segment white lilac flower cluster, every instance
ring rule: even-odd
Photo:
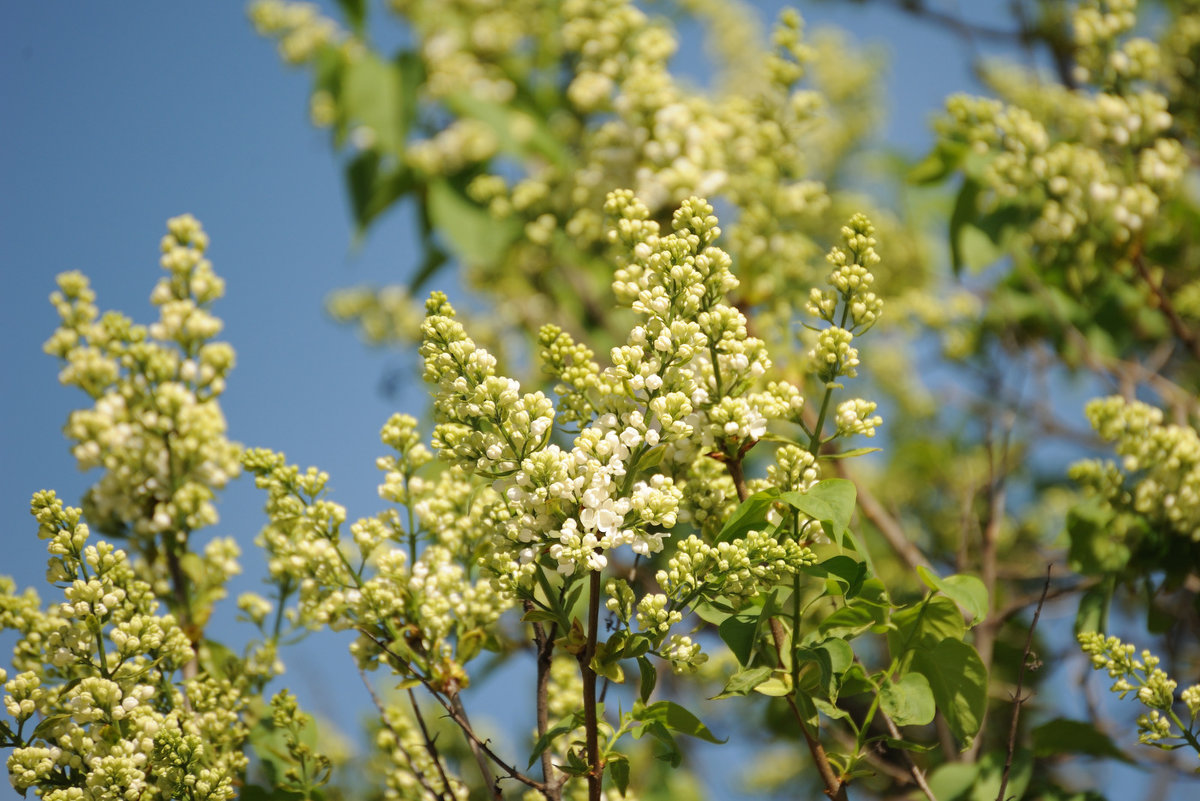
[[[206,640],[204,628],[230,577],[240,572],[238,547],[231,538],[213,538],[198,552],[190,548],[197,530],[216,522],[215,495],[239,470],[239,446],[228,441],[219,399],[235,357],[228,344],[213,341],[222,325],[209,308],[225,291],[206,256],[208,238],[194,217],[173,217],[161,243],[163,276],[150,297],[159,310],[159,321],[144,327],[113,311],[100,316],[88,280],[78,272],[61,274],[51,299],[63,322],[44,348],[65,362],[59,380],[86,391],[94,405],[71,413],[65,430],[81,468],[103,470],[84,498],[84,509],[65,508],[52,492],[36,493],[31,506],[49,550],[47,581],[62,588],[63,601],[43,610],[32,590],[18,596],[11,581],[0,580],[0,627],[19,633],[12,664],[19,671],[7,685],[6,709],[17,721],[16,729],[0,722],[5,744],[15,748],[8,762],[15,787],[58,801],[82,798],[231,798],[244,779],[251,699],[280,671],[274,639],[250,644],[241,658]],[[95,527],[129,542],[131,554],[103,542],[90,543],[84,515]],[[269,614],[270,603],[260,599],[247,605],[260,620]]]
[[[956,96],[948,100],[948,117],[938,123],[944,140],[968,145],[981,168],[976,176],[986,191],[984,202],[990,212],[1009,208],[1022,219],[1020,239],[1034,250],[1038,263],[1074,270],[1077,282],[1090,283],[1100,279],[1096,264],[1105,270],[1146,249],[1143,243],[1154,234],[1150,224],[1182,189],[1189,167],[1187,152],[1176,136],[1164,86],[1158,45],[1142,38],[1127,36],[1136,23],[1136,0],[1085,0],[1073,11],[1074,53],[1079,62],[1074,80],[1092,86],[1078,90],[1054,86],[1025,77],[997,74],[993,82],[1006,101]]]
[[[1186,726],[1175,711],[1177,682],[1171,678],[1158,666],[1161,660],[1146,649],[1136,656],[1136,647],[1113,636],[1106,637],[1098,632],[1083,632],[1078,635],[1082,650],[1089,655],[1094,669],[1105,670],[1115,681],[1110,690],[1121,698],[1134,691],[1139,702],[1150,710],[1138,718],[1139,741],[1144,744],[1172,748],[1177,746],[1164,741],[1183,740],[1195,746],[1194,728],[1200,709],[1200,684],[1183,689],[1179,699],[1187,710],[1188,720]]]
[[[316,57],[324,47],[341,43],[348,37],[334,21],[320,13],[320,9],[316,4],[307,2],[292,3],[270,2],[258,2],[252,4],[249,9],[250,19],[259,33],[279,40],[279,53],[288,64],[302,64]],[[318,103],[314,103],[314,123],[325,117],[318,109]]]
[[[641,470],[660,462],[687,464],[700,452],[714,451],[736,459],[765,432],[766,418],[750,389],[770,365],[762,342],[747,335],[745,317],[723,300],[735,284],[728,255],[712,244],[719,233],[710,206],[692,198],[675,213],[672,234],[661,235],[647,208],[626,191],[612,193],[606,206],[615,223],[611,234],[629,253],[613,280],[614,294],[640,317],[624,345],[611,349],[611,366],[603,369],[561,329],[546,327],[540,337],[545,368],[557,379],[566,419],[582,427],[569,451],[550,441],[556,411],[541,392],[522,394],[517,381],[495,374],[495,360],[469,338],[444,297],[435,293],[428,302],[423,353],[426,379],[438,385],[434,442],[445,459],[496,481],[513,511],[508,533],[519,549],[518,565],[530,565],[545,554],[563,575],[604,568],[608,551],[626,544],[639,556],[659,552],[665,532],[676,523],[681,493],[671,475],[661,471],[642,478]],[[777,385],[771,408],[794,409],[795,399]]]
[[[1086,406],[1086,415],[1099,436],[1105,441],[1113,443],[1118,460],[1083,460],[1070,468],[1071,477],[1097,493],[1117,511],[1136,514],[1189,540],[1200,540],[1200,434],[1188,425],[1164,424],[1162,410],[1139,401],[1128,401],[1117,395],[1093,400]]]
[[[763,307],[767,331],[785,331],[797,311],[786,288],[814,283],[811,265],[822,249],[816,243],[839,204],[821,180],[872,128],[880,107],[871,90],[879,65],[855,54],[841,39],[806,40],[801,19],[793,10],[783,11],[768,43],[755,27],[753,8],[733,1],[689,0],[681,11],[695,18],[723,59],[712,94],[701,93],[668,69],[681,41],[669,20],[653,17],[631,0],[520,0],[498,4],[489,0],[407,0],[390,4],[412,36],[413,47],[400,61],[420,64],[412,79],[386,75],[398,62],[352,35],[344,42],[306,9],[276,0],[255,2],[251,16],[262,34],[278,39],[288,60],[303,54],[314,68],[313,120],[335,127],[335,147],[350,142],[409,176],[396,185],[468,181],[462,203],[491,221],[474,229],[492,231],[499,244],[484,256],[467,247],[461,254],[469,283],[481,287],[509,286],[506,296],[523,298],[511,308],[511,318],[532,332],[545,323],[570,324],[564,310],[579,302],[595,305],[609,277],[595,254],[605,252],[604,202],[609,188],[629,185],[659,221],[691,195],[719,197],[736,209],[726,242],[746,278],[741,294]],[[394,308],[403,292],[359,287],[330,300],[340,319],[359,320],[367,338],[409,340],[411,317]],[[357,107],[375,81],[402,95],[400,102],[421,106],[400,142],[362,132],[374,122]],[[571,279],[557,277],[565,261],[571,265]]]
[[[247,451],[242,461],[268,495],[267,510],[271,523],[259,534],[273,582],[298,592],[298,605],[291,613],[293,621],[312,627],[327,626],[336,630],[354,629],[362,635],[351,648],[364,668],[388,660],[396,670],[415,670],[435,687],[466,686],[468,679],[462,665],[478,653],[487,629],[511,606],[512,598],[498,593],[490,581],[475,577],[479,552],[485,549],[504,515],[498,495],[469,481],[461,471],[449,468],[431,480],[417,474],[433,458],[416,431],[416,419],[397,413],[385,423],[380,438],[396,452],[377,461],[386,478],[379,488],[380,497],[398,506],[350,525],[353,545],[341,535],[346,516],[345,508],[325,498],[328,475],[313,468],[302,472],[278,454],[262,449]]]
[[[828,278],[829,288],[812,288],[807,306],[808,313],[830,325],[819,332],[816,346],[808,354],[820,379],[828,384],[842,376],[855,377],[859,362],[857,349],[853,345],[855,334],[860,335],[873,327],[881,314],[883,302],[871,288],[875,279],[871,271],[881,260],[875,249],[874,227],[864,215],[856,214],[841,231],[845,249],[833,246],[826,259],[835,268]]]
[[[33,591],[18,596],[10,579],[0,579],[0,628],[19,633],[12,664],[18,672],[9,680],[2,669],[5,709],[17,727],[0,720],[0,738],[14,747],[7,764],[13,787],[23,794],[31,788],[48,801],[84,799],[233,799],[248,762],[242,748],[249,730],[242,718],[249,698],[272,674],[273,655],[244,662],[238,675],[202,673],[185,678],[185,667],[196,657],[188,637],[172,614],[161,614],[152,586],[137,578],[126,553],[104,542],[91,543],[79,509],[63,506],[53,492],[38,492],[30,505],[41,537],[48,541],[51,581],[63,585],[62,601],[42,609]]]
[[[77,271],[61,274],[52,300],[63,322],[45,345],[45,351],[65,361],[59,381],[82,388],[94,401],[93,407],[72,412],[65,429],[81,469],[103,468],[104,473],[85,498],[85,512],[101,529],[148,541],[169,534],[183,543],[190,532],[217,522],[214,494],[239,472],[238,445],[225,439],[226,423],[218,401],[235,358],[229,344],[212,341],[223,325],[208,309],[225,291],[205,254],[209,240],[198,222],[188,214],[171,220],[162,243],[162,267],[169,273],[156,284],[150,299],[159,309],[159,321],[144,327],[113,311],[99,316],[87,278]],[[235,566],[211,565],[219,576]]]

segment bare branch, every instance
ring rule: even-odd
[[[1005,792],[1008,781],[1016,745],[1020,708],[1028,698],[1022,696],[1024,675],[1030,661],[1033,637],[1050,585],[1050,567],[1048,564],[1042,596],[1039,601],[1029,628],[1021,662],[1018,673],[1018,678],[1015,692],[1013,696],[1013,709],[1011,721],[1005,762],[999,791],[997,797],[997,801],[1005,801]]]
[[[1200,336],[1195,329],[1182,320],[1174,306],[1170,297],[1164,290],[1160,281],[1156,281],[1140,252],[1136,252],[1133,257],[1133,262],[1138,274],[1150,289],[1159,308],[1167,319],[1174,334],[1187,348],[1196,359],[1200,360]]]
[[[505,761],[491,750],[487,742],[479,738],[473,730],[468,719],[459,713],[454,707],[433,685],[429,679],[416,671],[401,657],[391,650],[389,646],[364,627],[360,627],[356,629],[373,642],[383,651],[404,667],[404,672],[410,674],[424,685],[429,692],[442,706],[450,719],[457,724],[473,747],[477,746],[484,755],[509,777],[536,790],[549,797],[546,785],[526,775]],[[496,788],[493,784],[490,790],[495,792]],[[461,708],[461,702],[457,705]]]
[[[417,769],[401,738],[388,718],[385,708],[367,678],[363,669],[358,668],[359,675],[371,698],[374,705],[379,713],[382,724],[396,736],[396,745],[407,759],[415,777],[425,790],[439,800],[447,798],[446,791],[450,791],[451,785],[433,739],[426,728],[411,690],[409,690],[409,697],[417,716],[418,723],[425,741],[426,749],[438,769],[444,790],[439,791],[433,787],[422,770]]]
[[[912,758],[908,751],[900,749],[901,754],[908,767],[913,779],[929,801],[939,801],[929,785],[923,772]],[[880,708],[878,712],[892,737],[898,740],[904,739],[895,722]]]

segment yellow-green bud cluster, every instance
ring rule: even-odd
[[[1163,411],[1139,401],[1128,401],[1118,396],[1092,400],[1086,407],[1087,417],[1100,437],[1113,445],[1119,461],[1086,460],[1074,464],[1070,471],[1072,478],[1099,494],[1117,511],[1137,514],[1166,526],[1177,534],[1192,540],[1200,540],[1200,434],[1191,426],[1163,423]]]
[[[1078,635],[1082,650],[1089,655],[1094,669],[1105,670],[1115,681],[1110,690],[1122,698],[1134,691],[1138,701],[1150,711],[1138,718],[1139,741],[1152,746],[1166,740],[1184,740],[1194,744],[1196,719],[1200,709],[1200,685],[1191,686],[1182,691],[1181,698],[1188,712],[1188,723],[1186,727],[1173,710],[1176,702],[1175,691],[1178,684],[1159,667],[1160,659],[1146,649],[1137,654],[1135,646],[1123,642],[1115,636],[1105,636],[1097,632],[1083,632]]]

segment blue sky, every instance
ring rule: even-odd
[[[90,275],[101,309],[118,309],[145,323],[153,317],[148,295],[159,275],[157,246],[168,217],[190,211],[203,222],[211,238],[210,257],[227,283],[227,297],[215,307],[239,358],[223,401],[233,440],[283,450],[292,462],[317,465],[331,474],[334,498],[348,507],[352,518],[378,511],[378,428],[395,409],[423,410],[423,388],[413,382],[400,398],[385,398],[378,389],[385,370],[416,363],[413,355],[369,349],[324,316],[321,302],[330,290],[353,283],[400,281],[420,259],[404,214],[391,214],[354,250],[340,175],[325,136],[307,124],[307,76],[283,67],[270,44],[253,34],[240,3],[68,3],[52,2],[0,4],[0,266],[4,277],[0,299],[0,455],[0,574],[15,575],[21,585],[41,584],[45,556],[27,507],[32,492],[49,487],[74,504],[90,480],[77,471],[60,430],[69,412],[87,398],[56,383],[57,363],[40,351],[57,320],[47,301],[56,273],[77,268]],[[949,92],[974,88],[960,42],[889,11],[832,4],[800,4],[812,25],[830,19],[893,54],[888,89],[891,120],[882,136],[915,156],[928,141],[927,120]],[[307,704],[351,731],[367,702],[342,645],[321,637],[286,655],[290,681]],[[262,498],[247,479],[230,488],[221,503],[222,522],[211,533],[236,537],[247,552],[262,521]],[[236,591],[257,588],[262,564],[250,553]],[[510,710],[493,704],[485,712],[503,718]],[[16,797],[0,782],[0,798]],[[986,13],[1006,4],[980,4]]]

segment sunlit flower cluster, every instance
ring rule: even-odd
[[[1155,523],[1164,525],[1178,535],[1193,540],[1200,540],[1200,434],[1190,426],[1164,423],[1162,410],[1139,401],[1128,401],[1118,396],[1092,400],[1086,407],[1087,417],[1101,438],[1112,443],[1119,461],[1084,460],[1073,465],[1070,472],[1073,478],[1098,493],[1118,512],[1137,514]]]
[[[1065,269],[1076,287],[1106,280],[1105,270],[1128,269],[1128,263],[1157,245],[1155,227],[1150,225],[1182,190],[1189,167],[1187,152],[1176,137],[1168,93],[1164,93],[1158,44],[1128,35],[1136,23],[1136,0],[1113,2],[1090,0],[1073,9],[1077,89],[1056,86],[1022,75],[995,73],[993,83],[1005,100],[987,100],[956,95],[947,102],[948,117],[939,124],[944,142],[966,146],[971,154],[965,168],[984,190],[980,205],[986,214],[1010,215],[1019,246],[1028,247],[1044,269]]]
[[[657,473],[641,479],[637,470],[664,459],[677,464],[691,463],[699,449],[738,458],[765,433],[766,417],[755,399],[786,415],[802,406],[781,384],[760,398],[748,392],[770,365],[762,342],[748,335],[744,316],[723,299],[738,284],[729,271],[730,257],[713,244],[719,230],[708,205],[690,199],[675,213],[672,234],[661,235],[647,208],[626,191],[611,194],[606,208],[613,219],[612,235],[628,252],[614,278],[614,293],[640,317],[624,345],[611,349],[611,366],[601,369],[588,350],[555,326],[544,328],[540,337],[544,366],[556,379],[567,421],[583,426],[569,451],[549,441],[556,411],[544,394],[522,393],[518,382],[495,374],[495,360],[468,337],[444,297],[436,293],[429,299],[423,348],[426,379],[440,386],[435,405],[439,418],[433,441],[446,459],[481,475],[497,478],[514,515],[508,529],[524,565],[547,555],[566,576],[583,567],[596,571],[607,565],[607,552],[627,543],[638,556],[660,551],[664,532],[675,524],[682,495],[671,474]]]
[[[72,412],[65,430],[81,469],[103,468],[103,474],[84,500],[89,516],[103,529],[150,539],[169,532],[183,541],[189,532],[217,522],[213,495],[238,473],[238,446],[225,438],[226,424],[218,400],[235,360],[228,344],[212,341],[222,324],[208,309],[224,293],[224,285],[205,256],[209,240],[195,219],[187,215],[170,220],[162,245],[162,265],[169,275],[160,280],[150,298],[160,311],[159,321],[147,327],[138,325],[116,312],[98,314],[87,279],[78,272],[60,274],[52,300],[63,322],[44,349],[66,362],[59,380],[82,389],[94,399],[94,406]]]
[[[1105,670],[1115,681],[1110,690],[1122,698],[1134,691],[1139,702],[1150,710],[1138,718],[1139,739],[1143,744],[1173,747],[1166,741],[1187,739],[1194,744],[1194,727],[1200,708],[1200,685],[1194,685],[1183,690],[1180,699],[1187,711],[1188,721],[1186,726],[1174,710],[1177,701],[1175,694],[1177,683],[1158,667],[1161,660],[1144,648],[1139,655],[1132,644],[1124,643],[1115,636],[1108,636],[1095,632],[1083,632],[1078,638],[1084,652],[1089,655],[1094,669]]]
[[[603,205],[612,186],[629,186],[659,221],[691,195],[719,198],[735,208],[726,245],[747,278],[742,291],[775,326],[786,326],[797,310],[781,287],[812,283],[828,214],[841,200],[821,180],[874,129],[880,106],[871,89],[880,65],[832,35],[808,39],[798,13],[784,10],[768,39],[751,22],[752,10],[735,2],[688,2],[685,11],[707,29],[710,45],[723,56],[709,93],[672,73],[669,64],[683,43],[672,22],[630,0],[523,0],[499,4],[485,0],[407,0],[390,4],[414,42],[398,60],[332,28],[306,5],[266,0],[253,4],[251,16],[260,32],[279,41],[286,60],[312,64],[315,78],[311,105],[314,122],[334,129],[334,145],[360,153],[361,178],[380,182],[361,199],[371,218],[380,211],[369,193],[386,203],[416,183],[440,186],[428,207],[436,224],[472,219],[470,236],[484,236],[494,247],[453,247],[473,285],[513,287],[510,296],[523,298],[514,314],[531,334],[547,322],[566,327],[563,291],[593,307],[609,278],[586,254],[603,251],[606,238]],[[336,317],[358,321],[370,341],[412,338],[411,315],[395,311],[402,290],[359,287],[330,301]],[[546,280],[567,258],[578,272],[572,281]]]
[[[16,595],[9,580],[0,581],[0,627],[20,633],[12,664],[20,671],[4,683],[4,708],[20,728],[0,727],[16,746],[7,761],[14,788],[23,793],[33,787],[42,798],[58,801],[80,798],[155,798],[231,799],[248,763],[241,747],[249,731],[243,719],[248,692],[271,675],[268,666],[243,663],[247,672],[234,680],[207,673],[187,678],[185,668],[196,654],[174,615],[162,614],[151,586],[137,578],[125,553],[104,542],[89,544],[89,532],[78,508],[64,507],[52,491],[35,494],[31,507],[42,537],[49,542],[51,580],[63,586],[62,601],[42,610],[35,594]]]

